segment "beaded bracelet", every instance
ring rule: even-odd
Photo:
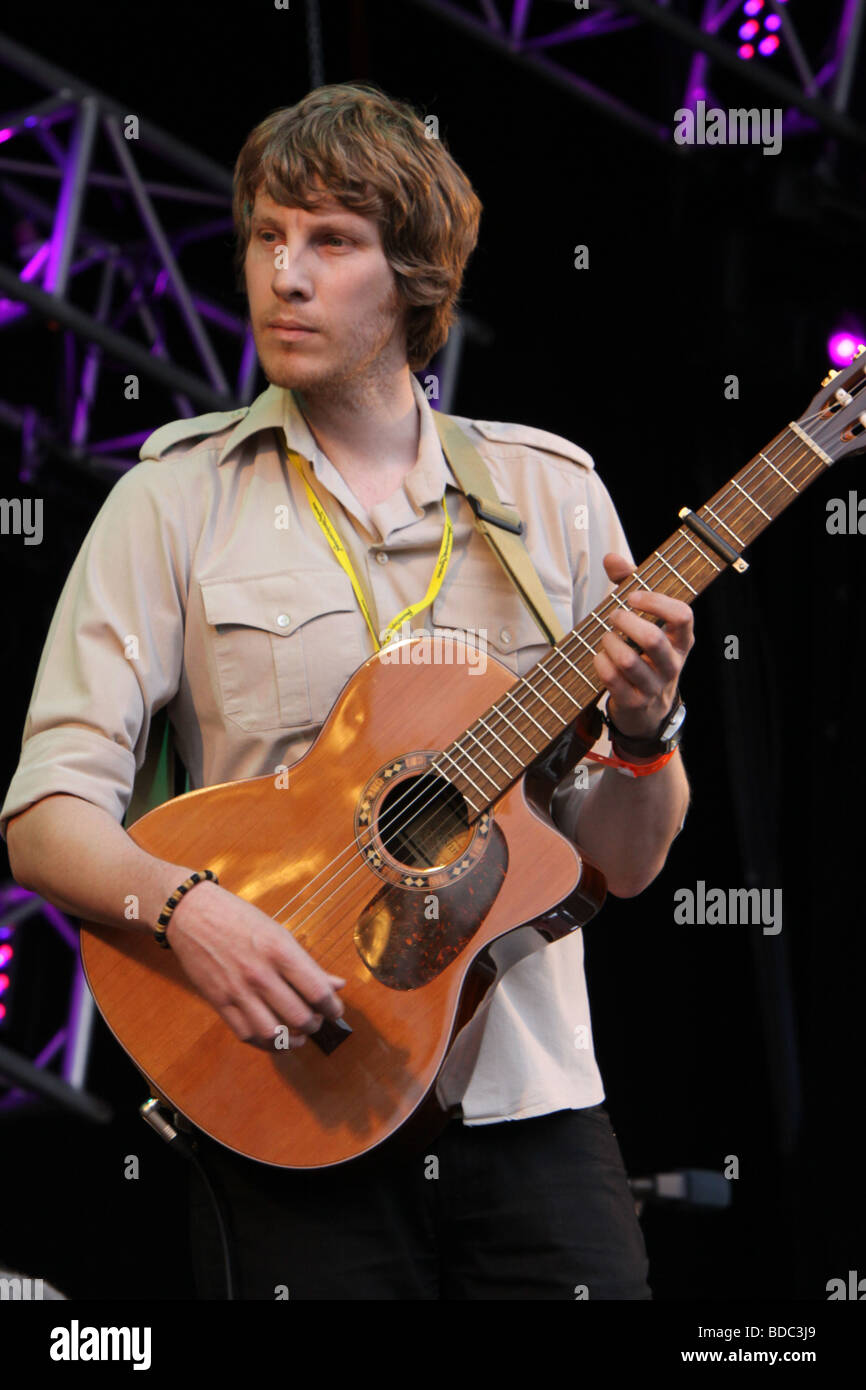
[[[207,869],[201,872],[195,872],[170,895],[158,918],[158,926],[154,932],[154,937],[158,944],[166,949],[170,948],[170,944],[167,939],[167,929],[172,914],[183,896],[199,883],[208,880],[218,884],[219,880],[211,870]]]

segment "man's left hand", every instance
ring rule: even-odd
[[[682,668],[694,643],[693,612],[688,604],[653,590],[638,588],[622,597],[630,607],[664,619],[664,627],[617,606],[605,621],[641,646],[642,652],[637,651],[613,632],[605,633],[594,660],[597,673],[609,691],[608,712],[610,718],[623,734],[638,737],[653,737],[674,702]],[[611,552],[603,557],[605,572],[617,585],[635,571],[624,556]]]

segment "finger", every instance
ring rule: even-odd
[[[266,1011],[253,1007],[232,1004],[224,1006],[221,1011],[223,1018],[238,1039],[247,1044],[269,1052],[273,1050],[277,1035],[284,1026],[276,1022]],[[289,1048],[297,1048],[306,1041],[306,1035],[294,1033],[289,1030]]]
[[[680,653],[676,651],[667,633],[655,625],[633,613],[619,611],[611,617],[611,624],[617,635],[621,633],[635,641],[642,650],[642,657],[620,635],[619,642],[645,665],[650,664],[661,676],[665,685],[678,678],[681,667]],[[608,654],[622,666],[619,646]],[[629,664],[624,666],[625,673],[630,679],[632,671],[638,669]],[[607,634],[601,645],[607,641]]]
[[[600,665],[599,672],[616,700],[621,703],[621,693],[611,685],[611,679],[617,679],[628,688],[623,692],[630,708],[635,707],[635,694],[643,697],[641,702],[656,698],[665,683],[650,663],[615,635],[606,634],[596,655],[596,661],[600,658],[609,664],[607,669]]]
[[[339,1019],[344,1013],[343,1002],[336,993],[329,974],[322,970],[300,945],[289,934],[284,934],[280,939],[274,963],[280,975],[313,1010],[331,1019]]]
[[[682,601],[658,591],[640,588],[634,588],[619,596],[634,609],[638,609],[664,618],[666,624],[676,628],[687,628],[693,625],[694,617],[692,609]]]
[[[316,1010],[300,995],[290,982],[286,981],[276,968],[272,967],[267,974],[263,973],[257,977],[254,987],[259,999],[269,1008],[280,1023],[299,1033],[312,1034],[320,1028],[323,1021],[322,1012]]]

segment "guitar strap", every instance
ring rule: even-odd
[[[548,599],[522,539],[523,524],[517,513],[499,502],[492,479],[483,457],[460,426],[452,418],[433,412],[440,439],[451,469],[473,512],[477,529],[487,542],[548,642],[553,645],[565,635]]]
[[[516,512],[499,501],[487,466],[482,456],[461,427],[450,417],[434,411],[433,415],[442,446],[453,474],[471,507],[477,529],[487,542],[547,641],[552,645],[565,636],[522,540],[523,523]],[[144,814],[188,789],[188,778],[175,752],[172,728],[164,706],[152,719],[144,763],[136,775],[131,800],[122,824],[127,829]]]

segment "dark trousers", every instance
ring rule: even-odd
[[[619,1146],[604,1105],[577,1110],[563,1110],[535,1118],[471,1127],[456,1119],[419,1157],[373,1165],[351,1164],[317,1172],[282,1171],[241,1158],[209,1140],[200,1141],[201,1160],[220,1181],[230,1209],[238,1282],[235,1296],[244,1299],[565,1299],[650,1300],[647,1256]],[[190,1230],[198,1297],[226,1297],[214,1210],[199,1176],[190,1164]]]

